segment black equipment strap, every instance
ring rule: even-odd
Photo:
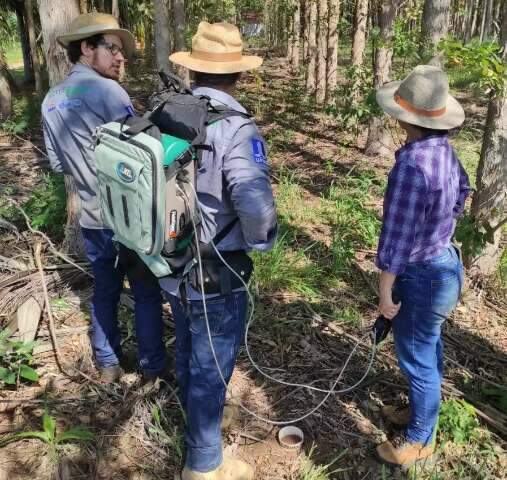
[[[136,124],[121,132],[124,134],[133,136],[138,134],[155,126],[153,123],[146,119],[142,117],[138,117],[136,121]]]
[[[213,242],[216,247],[232,230],[235,225],[239,220],[239,218],[237,217],[228,224],[213,238]]]

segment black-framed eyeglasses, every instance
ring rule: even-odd
[[[99,46],[102,46],[110,51],[113,56],[115,56],[119,53],[121,53],[125,58],[125,53],[124,49],[119,46],[118,45],[111,42],[108,42],[104,41],[99,43]]]

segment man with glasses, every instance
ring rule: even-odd
[[[96,363],[104,383],[116,382],[120,377],[121,341],[117,318],[118,305],[123,285],[124,272],[117,262],[117,251],[112,241],[113,233],[103,225],[100,212],[96,174],[93,153],[95,128],[100,125],[135,114],[127,92],[118,83],[125,58],[135,52],[135,39],[129,31],[119,28],[116,18],[111,15],[99,13],[79,15],[71,24],[69,33],[58,37],[58,42],[67,49],[68,57],[73,66],[65,79],[49,91],[42,105],[42,115],[45,144],[53,171],[71,174],[75,180],[81,203],[80,223],[88,259],[91,263],[94,280],[94,290],[91,313],[92,331],[92,343]],[[160,289],[156,281],[144,283],[129,278],[135,301],[135,320],[139,361],[145,380],[152,380],[166,371],[166,353],[162,338],[163,328]]]

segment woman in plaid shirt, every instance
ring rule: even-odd
[[[384,199],[384,213],[376,264],[381,270],[379,285],[380,296],[379,310],[387,318],[392,320],[394,339],[399,365],[409,384],[409,409],[385,408],[386,417],[399,425],[407,425],[404,434],[377,447],[377,455],[385,463],[407,466],[431,456],[434,450],[434,434],[440,405],[443,356],[441,326],[457,303],[463,282],[463,269],[456,250],[451,244],[457,217],[463,212],[465,200],[470,191],[468,177],[448,141],[447,131],[464,123],[464,113],[462,107],[449,93],[447,77],[438,67],[422,65],[415,68],[405,80],[384,85],[377,93],[377,100],[384,110],[398,121],[407,134],[406,144],[395,153],[395,164],[388,177],[388,184]]]

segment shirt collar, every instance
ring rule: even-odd
[[[243,113],[247,113],[244,107],[236,100],[230,95],[226,92],[208,87],[197,87],[192,90],[195,95],[204,95],[209,97],[219,103],[224,104],[232,109]]]
[[[103,78],[98,72],[91,67],[80,63],[75,63],[77,64],[74,64],[69,73],[69,75],[71,75],[77,73],[82,73],[91,74]]]
[[[420,139],[414,140],[404,145],[399,149],[395,153],[396,158],[403,153],[404,153],[416,148],[418,149],[427,148],[445,145],[448,143],[448,135],[444,134],[438,135],[431,135]]]

